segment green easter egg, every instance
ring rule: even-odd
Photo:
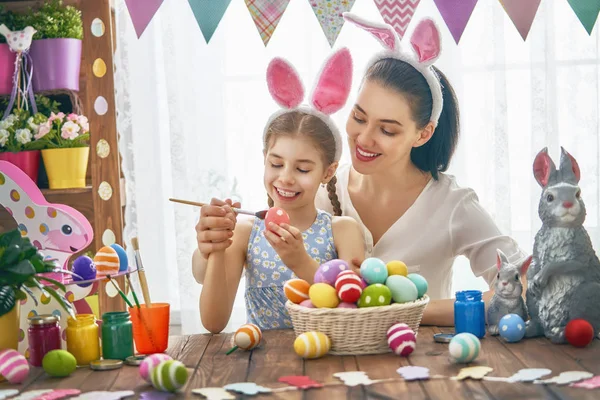
[[[76,370],[77,363],[75,358],[72,354],[65,350],[56,349],[48,352],[44,357],[42,361],[42,367],[47,374],[54,377],[67,377]]]
[[[152,385],[157,389],[163,391],[174,392],[186,384],[188,377],[188,372],[183,363],[175,360],[168,360],[162,362],[152,370],[151,377]]]
[[[382,284],[377,283],[368,286],[364,289],[358,302],[358,308],[369,307],[382,306],[389,305],[391,302],[392,294],[389,288]]]
[[[414,283],[417,288],[418,292],[418,298],[419,298],[423,297],[426,293],[428,289],[428,283],[424,277],[420,275],[415,273],[412,273],[407,276],[408,280],[409,279]]]
[[[386,285],[391,292],[393,300],[397,303],[403,303],[410,302],[416,300],[418,295],[418,291],[416,285],[409,279],[401,275],[393,275],[388,277],[386,281]]]

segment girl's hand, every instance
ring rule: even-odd
[[[360,267],[362,263],[363,260],[359,260],[358,258],[353,258],[349,266],[351,269],[353,271],[359,275],[360,276],[361,276],[360,271]]]
[[[200,219],[196,226],[197,236],[198,248],[202,256],[207,259],[210,253],[218,251],[223,251],[232,244],[232,238],[236,223],[236,216],[231,207],[240,208],[240,202],[233,203],[231,199],[221,200],[212,198],[210,205],[201,206]]]
[[[285,265],[292,270],[303,265],[302,264],[310,257],[305,249],[302,234],[298,229],[287,224],[278,225],[272,222],[271,222],[264,234],[267,240],[275,250]]]

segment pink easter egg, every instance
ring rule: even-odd
[[[332,286],[335,286],[335,282],[339,274],[344,271],[349,270],[348,264],[343,260],[337,259],[333,259],[322,264],[318,269],[315,274],[314,279],[314,283],[326,283]]]
[[[145,358],[140,365],[139,370],[140,375],[143,379],[149,383],[151,383],[151,376],[152,370],[162,362],[164,361],[173,360],[169,355],[162,353],[156,353],[151,355],[150,355]]]
[[[299,305],[304,307],[311,308],[315,308],[315,307],[310,299],[309,299],[302,301]]]
[[[397,323],[389,328],[387,332],[387,339],[390,349],[397,355],[406,357],[412,353],[416,346],[416,336],[412,329],[407,324],[401,323]]]
[[[12,384],[18,384],[23,382],[28,377],[29,371],[29,365],[25,357],[18,352],[12,349],[0,350],[0,373],[6,380]]]
[[[345,302],[340,302],[337,308],[358,308],[356,304],[355,303]]]

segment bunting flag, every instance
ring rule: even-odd
[[[499,0],[520,34],[525,41],[526,39],[534,18],[536,14],[541,0]]]
[[[311,6],[330,45],[333,46],[344,24],[343,13],[351,10],[356,0],[309,0]]]
[[[139,39],[158,10],[164,0],[125,0],[126,5],[133,23],[138,39]]]
[[[375,0],[376,5],[385,22],[393,26],[393,27],[398,34],[400,39],[402,39],[418,5],[421,0]]]
[[[434,0],[434,1],[453,37],[457,45],[458,44],[478,0]]]
[[[246,5],[250,13],[265,46],[267,45],[288,5],[290,0],[245,0]]]
[[[582,24],[590,36],[598,16],[600,12],[600,0],[567,0],[571,7]]]
[[[190,6],[201,31],[207,43],[209,43],[212,37],[229,5],[231,0],[221,0],[217,1],[211,0],[188,0]]]

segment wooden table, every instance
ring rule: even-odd
[[[433,342],[433,333],[452,331],[433,327],[420,327],[416,350],[407,359],[390,354],[366,356],[329,356],[316,360],[302,360],[293,351],[293,331],[270,331],[264,333],[265,346],[252,352],[237,351],[227,357],[224,353],[230,348],[231,334],[179,336],[171,336],[167,353],[187,366],[190,376],[187,385],[174,398],[203,398],[190,392],[195,388],[221,386],[232,383],[249,381],[271,388],[288,386],[277,381],[279,377],[287,375],[307,375],[315,380],[334,385],[305,391],[293,391],[258,395],[253,398],[270,399],[398,399],[406,396],[415,399],[600,399],[600,389],[590,390],[562,386],[466,380],[456,381],[445,378],[408,382],[403,381],[395,371],[399,367],[409,365],[428,367],[432,375],[455,376],[464,365],[451,364],[448,359],[448,345]],[[561,372],[572,370],[586,370],[600,376],[600,343],[596,339],[589,347],[581,349],[566,345],[552,345],[545,339],[530,339],[507,345],[496,338],[486,337],[482,342],[482,353],[473,365],[487,366],[494,369],[488,376],[508,377],[520,369],[545,367],[552,370],[554,376]],[[28,380],[20,385],[0,384],[0,389],[16,388],[22,391],[55,388],[77,388],[83,391],[108,390],[134,390],[138,399],[141,393],[153,390],[139,377],[137,368],[126,366],[118,370],[97,372],[82,367],[65,379],[50,378],[40,369],[32,369]],[[343,385],[332,375],[337,372],[363,370],[372,379],[397,378],[396,381],[350,388]],[[250,398],[233,393],[237,399]]]

